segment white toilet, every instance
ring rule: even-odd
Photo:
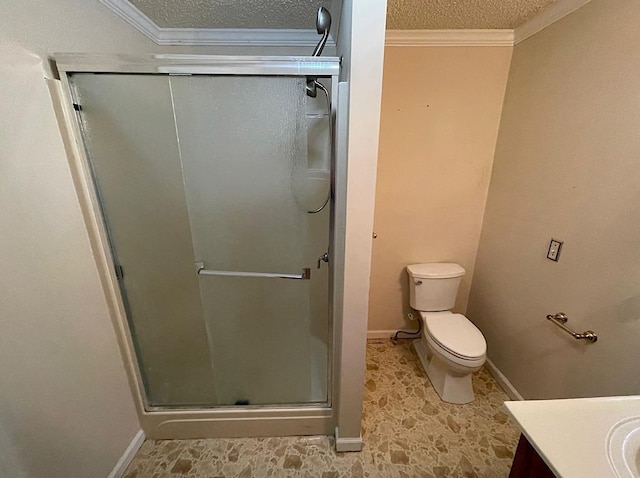
[[[407,266],[410,285],[410,306],[419,312],[423,325],[422,337],[414,342],[415,349],[435,390],[443,401],[458,404],[468,403],[474,400],[471,378],[471,374],[481,368],[486,359],[486,341],[480,330],[462,314],[453,314],[450,310],[454,305],[458,288],[465,271],[460,265],[452,263],[426,263]]]

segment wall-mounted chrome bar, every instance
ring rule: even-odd
[[[198,275],[226,276],[243,277],[252,277],[277,278],[303,280],[310,280],[310,268],[306,268],[302,269],[302,274],[267,273],[259,272],[231,271],[208,270],[204,268],[204,263],[199,261],[196,265],[196,271]]]
[[[582,333],[577,333],[565,325],[568,320],[567,315],[561,312],[554,315],[547,315],[546,318],[574,337],[576,339],[582,340],[586,340],[591,343],[597,342],[598,338],[595,332],[588,330]]]

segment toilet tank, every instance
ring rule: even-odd
[[[410,304],[413,309],[420,311],[444,311],[453,309],[459,285],[466,271],[460,265],[453,263],[425,263],[409,265],[406,267],[409,276]]]

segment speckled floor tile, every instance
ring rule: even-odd
[[[363,423],[364,450],[358,453],[335,453],[331,437],[304,437],[146,441],[141,448],[125,473],[125,478],[159,478],[184,476],[196,478],[227,477],[353,477],[496,478],[508,476],[519,433],[509,421],[501,402],[509,399],[485,369],[474,374],[473,382],[477,400],[466,406],[442,403],[433,389],[409,341],[402,341],[395,345],[388,341],[372,341],[368,344]]]

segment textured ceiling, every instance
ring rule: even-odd
[[[388,0],[387,29],[512,29],[520,25],[550,4],[556,0]]]
[[[276,29],[314,29],[317,8],[321,5],[327,7],[334,15],[338,14],[342,0],[128,0],[158,26],[164,28],[253,28]],[[556,0],[388,0],[387,29],[513,29]]]
[[[284,29],[315,29],[316,12],[319,6],[325,6],[331,11],[332,0],[178,0],[128,0],[153,21],[158,26],[164,28],[247,28]]]

